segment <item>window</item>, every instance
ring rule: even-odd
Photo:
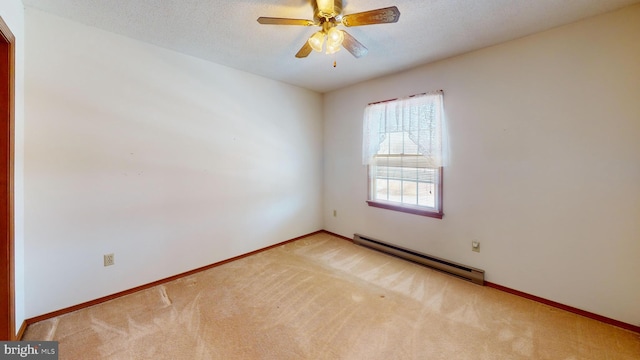
[[[371,104],[365,110],[363,132],[363,163],[368,166],[369,189],[368,204],[372,206],[438,218],[442,218],[443,161],[442,150],[443,106],[442,91]]]

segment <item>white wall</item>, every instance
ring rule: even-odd
[[[27,35],[26,76],[25,232],[26,236],[26,313],[29,318],[77,304],[206,265],[322,229],[322,98],[320,94],[204,61],[79,24],[29,8],[26,12]],[[103,268],[102,255],[115,252],[115,266]]]
[[[640,325],[640,130],[640,6],[635,6],[503,44],[325,94],[325,160],[324,207],[325,229],[349,237],[356,232],[484,269],[488,281],[636,325]],[[366,103],[438,89],[444,90],[446,112],[450,129],[450,165],[444,169],[444,219],[440,220],[367,207],[367,169],[361,164],[362,114]],[[471,241],[481,241],[481,253],[471,252]],[[337,209],[338,217],[332,217],[332,209]]]
[[[14,146],[14,227],[15,293],[15,309],[16,331],[18,330],[25,318],[24,277],[24,161],[24,57],[25,51],[24,8],[21,0],[3,0],[0,4],[0,15],[8,26],[15,38],[15,101]]]

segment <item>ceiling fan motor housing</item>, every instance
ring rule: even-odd
[[[315,1],[312,1],[314,9],[314,19],[317,23],[321,23],[329,19],[334,18],[342,13],[342,0],[319,0]]]

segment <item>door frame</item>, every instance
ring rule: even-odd
[[[14,191],[13,187],[14,165],[15,77],[15,38],[4,20],[0,16],[0,262],[0,340],[15,340],[16,336],[15,315],[15,297],[14,246]]]

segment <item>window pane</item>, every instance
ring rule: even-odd
[[[403,168],[399,167],[377,166],[376,175],[377,178],[386,178],[398,180],[401,180],[403,175],[402,176],[402,172]]]
[[[387,184],[387,180],[385,179],[375,179],[374,184],[375,187],[374,192],[375,199],[380,200],[388,200]]]
[[[438,174],[436,169],[426,168],[422,168],[418,169],[418,175],[417,173],[418,178],[417,180],[421,182],[431,183],[432,184],[437,183],[437,174]]]
[[[400,202],[402,201],[402,181],[398,180],[389,180],[388,185],[388,199],[389,201]]]
[[[430,207],[435,208],[435,185],[427,183],[418,183],[418,205],[422,206],[426,206]]]
[[[418,203],[417,195],[418,193],[418,182],[404,181],[403,184],[403,204],[417,205]]]
[[[370,168],[372,177],[372,199],[397,202],[402,204],[424,206],[435,208],[436,204],[436,195],[439,173],[437,169],[417,167],[385,166],[373,166]],[[415,164],[415,160],[411,157],[405,163]],[[402,157],[397,160],[398,165],[402,163]]]
[[[403,168],[403,179],[405,180],[409,180],[414,182],[418,180],[419,178],[419,172],[423,169],[411,168]]]

